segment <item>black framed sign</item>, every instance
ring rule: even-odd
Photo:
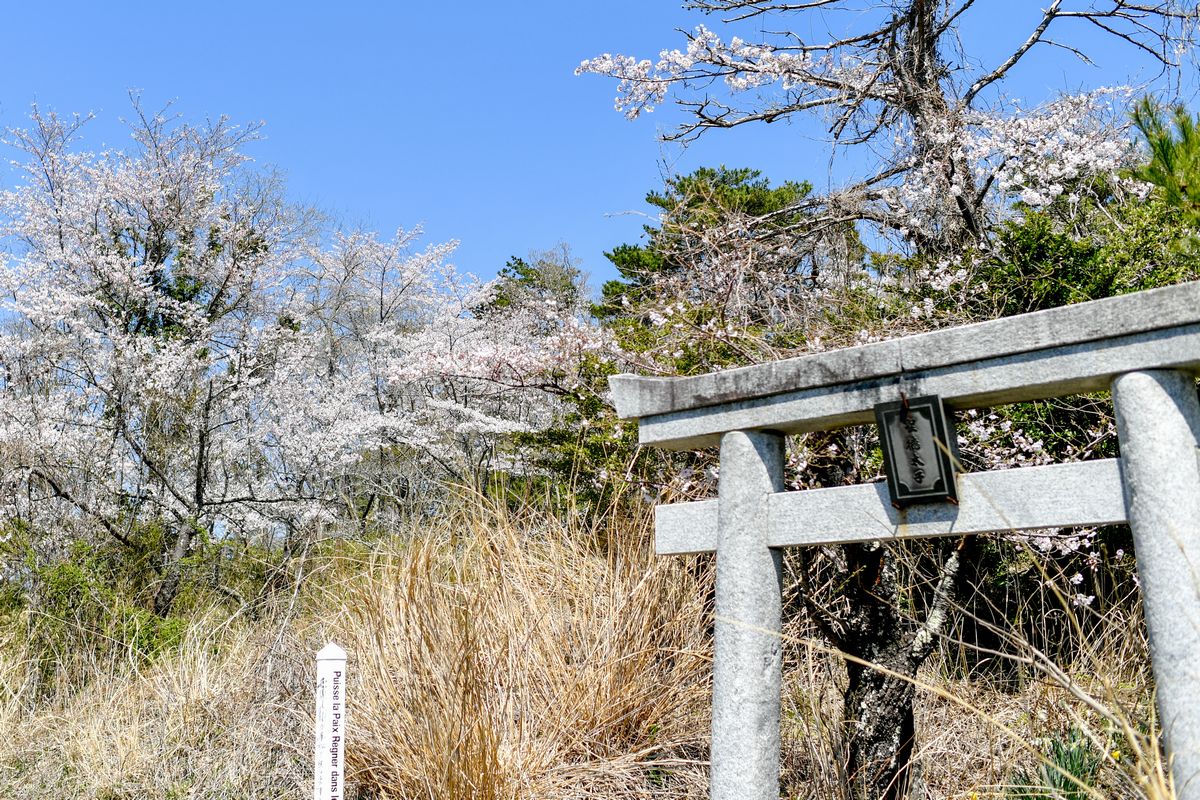
[[[937,395],[929,395],[905,399],[898,402],[877,404],[875,408],[889,491],[893,505],[898,508],[921,503],[944,502],[957,503],[955,473],[958,468],[957,441],[952,418]]]

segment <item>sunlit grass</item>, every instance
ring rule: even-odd
[[[310,796],[313,654],[331,638],[349,651],[347,779],[359,798],[494,800],[549,798],[706,798],[711,652],[711,557],[656,558],[651,551],[649,518],[626,514],[592,526],[579,515],[512,510],[471,497],[450,514],[368,544],[338,540],[316,549],[300,574],[308,576],[256,610],[196,612],[179,644],[149,660],[106,647],[65,659],[51,682],[32,679],[44,656],[11,630],[0,644],[0,720],[13,735],[0,739],[0,798],[305,798]],[[920,779],[928,799],[1079,797],[1169,800],[1174,797],[1157,739],[1144,631],[1135,597],[1100,616],[1069,603],[1069,580],[1046,574],[1079,641],[1071,664],[1058,664],[1012,630],[996,629],[1004,653],[1025,675],[1018,685],[991,684],[959,669],[953,640],[919,672],[916,704]],[[781,797],[842,799],[841,726],[842,656],[823,643],[800,614],[786,624]]]

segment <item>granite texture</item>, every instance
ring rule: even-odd
[[[949,408],[958,410],[1106,390],[1117,375],[1134,370],[1166,368],[1200,372],[1200,323],[994,358],[976,362],[756,397],[640,418],[639,441],[670,449],[694,449],[715,445],[726,430],[769,429],[787,433],[800,433],[874,422],[873,408],[877,403],[899,401],[901,391],[910,396],[938,394]]]
[[[766,519],[768,547],[786,547],[835,544],[905,538],[918,538],[1048,528],[1121,524],[1127,519],[1119,461],[1112,459],[966,474],[958,476],[959,504],[923,504],[900,510],[893,508],[884,482],[774,494],[768,498]],[[717,546],[719,501],[708,500],[657,506],[656,511],[656,552],[661,555],[712,552]]]
[[[1123,475],[1154,673],[1159,716],[1179,800],[1200,800],[1200,449],[1200,414],[1195,379],[1189,374],[1167,371],[1146,371],[1122,375],[1113,384]]]
[[[680,378],[648,378],[619,374],[610,380],[619,417],[639,418],[832,385],[875,380],[905,373],[931,370],[1200,323],[1200,283],[1189,283],[916,335],[888,341],[692,377]]]
[[[756,432],[732,432],[721,441],[716,579],[710,798],[714,800],[779,800],[782,656],[781,597],[781,563],[779,551],[768,548],[766,537],[767,497],[783,489],[783,438],[774,434]]]

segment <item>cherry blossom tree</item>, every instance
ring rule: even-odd
[[[497,288],[456,272],[448,262],[453,243],[416,250],[412,233],[383,242],[373,235],[327,233],[315,217],[284,202],[280,181],[251,165],[242,151],[258,132],[219,120],[199,127],[144,110],[134,102],[133,147],[126,151],[83,152],[73,142],[83,121],[35,111],[31,128],[10,135],[23,156],[24,182],[0,196],[0,218],[9,253],[0,268],[4,307],[0,337],[0,451],[5,455],[4,516],[38,532],[38,546],[48,555],[96,532],[132,550],[150,550],[156,575],[150,604],[158,615],[167,615],[180,592],[188,559],[215,545],[283,538],[285,550],[321,527],[351,518],[358,523],[407,510],[427,509],[441,497],[440,481],[478,479],[510,433],[546,423],[555,410],[551,387],[567,379],[580,350],[596,347],[595,332],[575,310],[524,301],[481,315]]]
[[[834,0],[794,3],[772,0],[695,0],[685,5],[734,25],[752,20],[777,33],[759,35],[754,42],[735,35],[726,38],[702,24],[686,35],[686,47],[661,51],[658,60],[607,54],[583,61],[578,71],[609,76],[619,81],[616,107],[632,119],[671,99],[685,114],[685,121],[665,138],[687,141],[708,131],[817,113],[826,124],[835,147],[869,145],[878,162],[875,174],[807,202],[821,219],[867,222],[928,254],[952,253],[986,239],[990,221],[1015,193],[1033,205],[1047,202],[1063,191],[1062,180],[1112,172],[1126,154],[1106,136],[1112,125],[1095,126],[1095,95],[1061,100],[1036,113],[1006,109],[997,100],[997,87],[1035,49],[1060,48],[1087,62],[1089,55],[1069,41],[1069,25],[1085,25],[1107,33],[1111,41],[1147,56],[1165,70],[1174,70],[1190,49],[1197,9],[1191,0],[1138,3],[1127,0],[1055,0],[1033,21],[1028,37],[997,63],[980,64],[957,34],[964,22],[983,8],[972,0],[913,0],[891,3]],[[845,31],[827,39],[806,31]]]
[[[1029,230],[998,238],[1002,225],[1043,213],[1060,228],[1039,233],[1041,244],[1078,231],[1121,197],[1144,197],[1148,187],[1122,177],[1143,158],[1126,130],[1128,89],[1102,89],[1057,99],[1030,110],[1000,95],[999,86],[1036,49],[1057,48],[1086,61],[1089,55],[1069,38],[1073,24],[1106,33],[1108,43],[1145,55],[1170,75],[1190,51],[1197,13],[1194,1],[1054,0],[1032,20],[1027,37],[993,63],[981,64],[958,34],[966,21],[984,9],[972,0],[904,0],[888,3],[847,0],[691,0],[686,7],[721,17],[730,36],[702,24],[685,35],[684,47],[662,50],[657,60],[607,54],[584,61],[577,70],[617,79],[617,109],[632,119],[672,101],[685,119],[666,139],[686,142],[711,131],[814,114],[827,127],[833,149],[868,147],[874,166],[868,176],[822,194],[807,194],[765,218],[731,213],[703,223],[675,258],[691,268],[651,278],[659,308],[635,310],[673,322],[694,318],[689,301],[714,282],[723,284],[722,298],[768,297],[777,305],[781,285],[799,287],[786,304],[802,334],[793,338],[791,353],[741,343],[738,349],[752,360],[865,341],[973,318],[988,290],[978,271],[1013,277],[1011,268],[993,269],[997,244],[1029,243]],[[902,553],[882,545],[830,549],[796,575],[807,612],[837,647],[853,656],[845,698],[847,775],[854,797],[903,798],[910,782],[913,740],[913,679],[944,623],[964,553],[952,543],[940,556],[940,573],[927,581],[924,619],[912,619],[899,608]],[[836,484],[859,474],[865,452],[861,437],[852,432],[793,447],[801,484],[812,486]],[[843,226],[853,226],[880,249],[869,261],[848,250],[808,282],[781,283],[779,279]],[[997,448],[999,416],[972,420],[969,433]],[[833,598],[816,591],[813,573],[847,589]],[[1028,449],[1042,443],[1031,438],[1021,456],[1045,457]],[[749,328],[719,333],[734,341]],[[772,221],[793,219],[784,233]],[[862,324],[857,335],[838,322]],[[1090,263],[1083,247],[1075,263]]]
[[[513,434],[536,430],[549,424],[585,353],[604,353],[605,335],[588,322],[582,293],[547,295],[514,291],[504,276],[487,284],[458,274],[444,263],[450,247],[434,247],[410,258],[403,255],[411,237],[401,233],[388,245],[362,235],[337,237],[332,247],[314,250],[299,314],[313,321],[325,366],[344,385],[358,385],[362,401],[357,405],[370,411],[376,445],[364,512],[387,499],[399,507],[405,497],[428,502],[430,475],[484,490],[488,474],[495,465],[513,466],[514,450],[503,445]]]

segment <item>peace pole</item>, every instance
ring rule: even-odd
[[[314,783],[313,800],[344,800],[344,756],[346,652],[331,641],[317,655],[317,666]]]

